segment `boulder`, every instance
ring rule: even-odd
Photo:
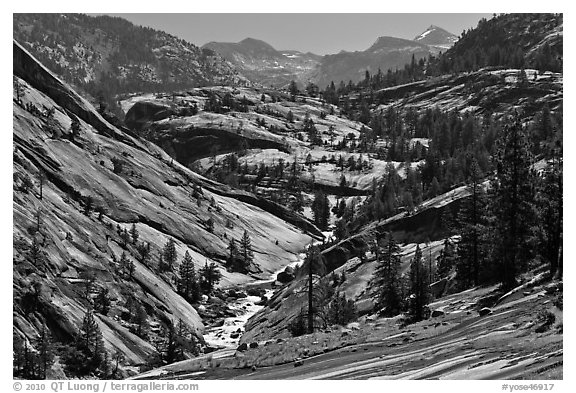
[[[357,322],[352,322],[348,324],[347,324],[346,328],[352,330],[359,330],[360,328],[360,324]]]
[[[558,291],[561,291],[562,289],[562,282],[552,282],[544,287],[545,292],[549,294],[552,294]]]
[[[134,104],[126,114],[125,119],[125,124],[133,130],[140,130],[148,122],[158,121],[169,117],[170,116],[175,114],[174,108],[169,105],[170,104],[150,100],[148,101],[140,101]]]
[[[248,349],[248,345],[245,343],[243,343],[238,346],[237,351],[238,351],[242,352],[247,350]]]
[[[249,346],[251,349],[258,348],[258,344],[257,342],[253,342],[249,344]]]
[[[250,288],[246,291],[248,295],[248,296],[263,297],[266,293],[265,289],[261,288]]]
[[[236,332],[235,332],[231,334],[230,333],[230,337],[231,339],[235,339],[239,338],[240,334]]]
[[[483,308],[479,310],[479,315],[482,316],[488,315],[492,313],[492,310],[490,308],[486,307]]]
[[[444,311],[436,309],[432,311],[431,316],[433,318],[439,317],[445,315]]]
[[[303,365],[303,362],[301,358],[295,358],[294,361],[294,367],[298,367]]]
[[[289,266],[285,268],[285,270],[277,274],[277,281],[278,281],[283,284],[290,282],[295,279],[294,269]]]

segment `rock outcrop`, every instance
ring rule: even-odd
[[[111,125],[85,100],[41,64],[14,41],[14,82],[18,87],[13,106],[13,174],[14,332],[31,343],[45,324],[53,337],[63,343],[70,343],[78,331],[85,313],[101,290],[107,289],[111,303],[110,311],[96,313],[108,352],[120,351],[126,358],[124,366],[144,365],[157,351],[152,343],[161,332],[161,324],[181,321],[202,341],[203,323],[195,308],[177,293],[174,282],[179,263],[185,252],[189,252],[197,269],[214,261],[223,275],[221,286],[251,281],[251,277],[226,271],[223,264],[227,256],[226,246],[231,238],[239,239],[246,229],[249,233],[254,251],[254,262],[262,272],[262,278],[295,261],[310,237],[300,228],[279,217],[283,215],[318,238],[322,234],[305,219],[287,210],[204,178],[175,162],[159,147]],[[168,239],[175,240],[178,259],[171,270],[161,269],[158,257]],[[145,316],[149,327],[147,336],[139,333],[135,317],[136,311]],[[129,273],[120,262],[123,253],[133,262],[133,268]],[[139,234],[137,242],[122,235],[133,226]],[[147,256],[140,250],[147,244],[150,251]],[[213,226],[205,224],[211,218]]]

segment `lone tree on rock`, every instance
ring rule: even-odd
[[[139,236],[139,233],[135,225],[135,223],[133,223],[130,230],[130,234],[132,241],[133,244],[137,244]]]
[[[200,287],[193,260],[188,251],[186,252],[179,268],[179,277],[177,280],[177,291],[182,297],[190,303],[196,303],[200,298]]]
[[[163,260],[164,262],[167,266],[168,270],[172,270],[173,266],[177,259],[177,253],[175,245],[175,242],[171,237],[164,246],[162,253]]]
[[[252,263],[254,258],[252,246],[250,237],[247,231],[245,229],[243,236],[240,241],[240,250],[241,256],[243,260],[243,266],[245,270]]]

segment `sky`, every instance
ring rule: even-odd
[[[305,52],[309,51],[320,55],[337,53],[343,50],[349,51],[364,50],[371,46],[379,36],[390,36],[413,39],[433,24],[459,36],[463,30],[475,27],[482,17],[490,18],[492,13],[478,14],[467,13],[389,14],[380,13],[362,14],[344,13],[322,14],[295,14],[279,13],[273,14],[253,13],[227,14],[223,13],[199,14],[139,13],[141,14],[109,14],[127,19],[135,24],[146,26],[165,31],[200,46],[212,41],[225,42],[238,42],[248,37],[265,41],[278,50],[290,49]]]

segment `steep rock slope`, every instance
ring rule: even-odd
[[[175,239],[179,263],[185,251],[189,251],[197,269],[215,260],[224,277],[220,285],[224,286],[249,281],[251,277],[225,271],[221,265],[227,255],[226,247],[231,237],[239,238],[246,229],[252,238],[256,270],[263,278],[294,260],[310,238],[299,228],[260,208],[257,199],[245,193],[239,193],[202,177],[175,163],[158,147],[115,128],[100,116],[91,105],[39,63],[20,45],[14,41],[13,65],[16,90],[13,108],[14,168],[13,220],[14,276],[14,327],[16,332],[29,340],[36,338],[44,322],[58,341],[69,342],[77,333],[90,298],[103,286],[109,289],[113,305],[107,316],[96,314],[108,351],[118,351],[126,355],[126,365],[142,365],[156,350],[152,344],[161,323],[182,320],[200,339],[203,324],[196,310],[177,293],[173,282],[175,273],[158,271],[158,254],[168,239]],[[125,318],[135,302],[145,308],[152,332],[147,342],[132,332],[133,324]],[[138,242],[150,244],[151,258],[139,260],[137,246],[122,240],[117,229],[130,229],[133,223],[140,234]],[[130,278],[121,273],[118,258],[125,251],[134,263],[134,271]],[[294,222],[317,234],[317,229],[291,212]],[[86,294],[87,274],[94,274],[96,282]],[[193,186],[200,187],[201,193],[195,199],[191,197]],[[211,217],[214,229],[209,230],[206,223]],[[286,210],[275,206],[280,216]],[[73,127],[79,128],[71,135]]]

